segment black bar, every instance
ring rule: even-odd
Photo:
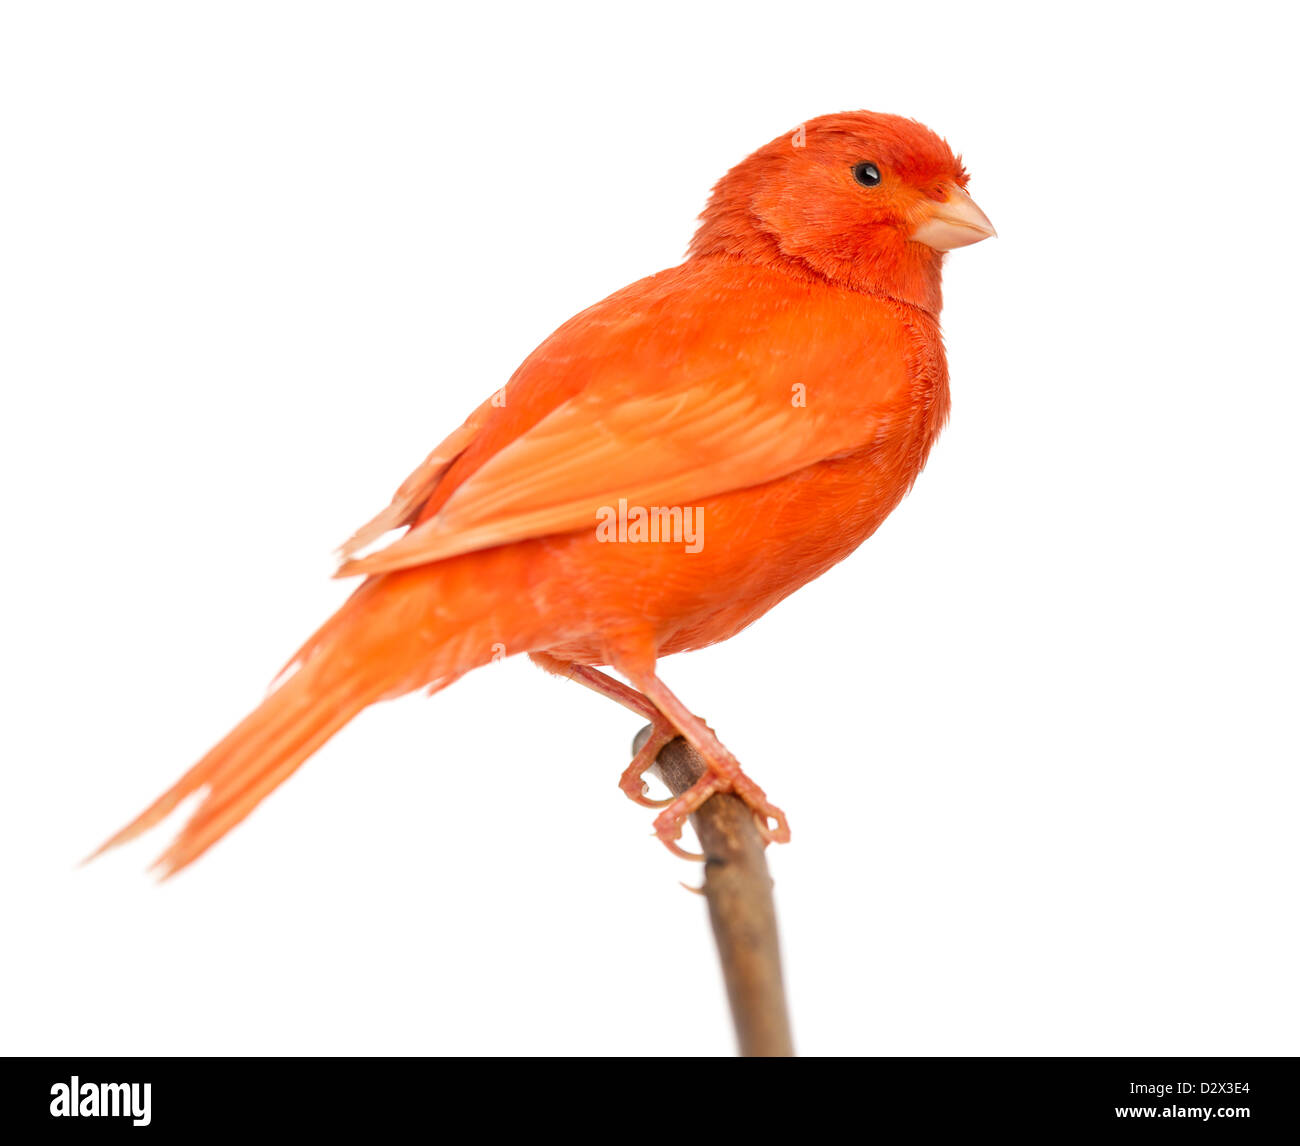
[[[630,1129],[676,1138],[696,1127],[699,1109],[716,1113],[721,1095],[733,1126],[748,1125],[754,1138],[791,1137],[797,1142],[857,1138],[888,1127],[961,1131],[1021,1129],[1059,1135],[1179,1133],[1235,1140],[1295,1134],[1300,1070],[1296,1058],[947,1058],[795,1060],[784,1063],[700,1060],[666,1073],[660,1063],[609,1059],[574,1060],[322,1058],[8,1058],[0,1066],[0,1130],[16,1126],[42,1135],[228,1133],[281,1129],[349,1134],[424,1130],[400,1137],[495,1138],[513,1126],[530,1135],[584,1131],[613,1139]],[[73,1078],[85,1110],[117,1102],[119,1114],[69,1113]],[[466,1135],[453,1129],[467,1117],[478,1130]],[[101,1084],[138,1084],[106,1091]]]

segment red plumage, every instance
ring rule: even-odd
[[[657,733],[623,776],[624,791],[645,804],[640,773],[666,738],[683,733],[710,763],[709,775],[660,814],[655,830],[674,851],[686,815],[716,790],[733,790],[752,805],[770,839],[788,839],[787,823],[703,722],[678,701],[654,672],[657,657],[725,640],[856,548],[880,525],[913,484],[949,412],[948,380],[938,321],[942,252],[993,233],[966,193],[967,173],[943,141],[915,121],[859,111],[812,120],[760,149],[718,181],[685,263],[635,283],[567,321],[409,477],[387,508],[344,545],[341,574],[368,576],[351,598],[302,648],[264,703],[107,847],[145,830],[192,792],[207,789],[202,803],[160,863],[168,874],[197,859],[363,706],[423,687],[435,691],[495,657],[523,652],[653,720]],[[611,540],[599,525],[619,506],[669,511],[658,521],[682,525],[674,541]],[[363,556],[362,549],[396,527],[408,529],[394,544]],[[596,670],[610,664],[630,681],[631,690]],[[684,537],[686,521],[694,522],[700,547]]]

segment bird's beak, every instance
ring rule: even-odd
[[[945,200],[936,204],[929,216],[910,233],[909,238],[941,251],[945,251],[972,244],[997,234],[988,218],[964,190],[954,185]]]

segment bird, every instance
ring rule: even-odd
[[[855,110],[810,119],[755,150],[714,184],[683,262],[626,286],[563,323],[408,476],[385,508],[343,543],[337,576],[363,578],[343,604],[294,654],[257,707],[157,800],[93,854],[137,837],[194,793],[203,793],[191,816],[153,866],[168,879],[203,855],[353,717],[371,704],[421,690],[436,694],[473,669],[518,653],[649,720],[652,730],[618,781],[628,798],[657,811],[653,832],[674,854],[694,858],[678,844],[688,816],[716,792],[731,792],[749,805],[765,843],[790,841],[790,823],[708,725],[662,681],[659,659],[725,641],[858,548],[910,491],[950,413],[949,381],[939,322],[945,253],[996,234],[970,195],[966,168],[944,139],[912,118]],[[708,767],[692,788],[669,800],[650,800],[643,774],[664,745],[679,735],[695,748]]]

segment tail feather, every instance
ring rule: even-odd
[[[132,839],[158,824],[186,798],[202,792],[202,799],[178,836],[155,864],[166,879],[193,862],[240,822],[332,736],[369,704],[426,687],[433,693],[475,667],[489,662],[502,644],[517,652],[534,646],[540,631],[531,598],[513,593],[503,609],[496,586],[517,584],[522,556],[499,552],[470,555],[457,562],[373,578],[358,588],[339,611],[310,638],[273,685],[263,702],[163,795],[88,858]]]
[[[264,745],[239,751],[211,781],[203,801],[172,844],[153,865],[166,879],[190,864],[251,813],[264,798],[297,770],[310,756],[375,698],[368,692],[349,687],[315,701],[310,710]]]
[[[363,679],[340,680],[331,687],[321,687],[316,672],[308,670],[289,678],[176,783],[139,816],[102,845],[90,858],[132,839],[161,822],[184,799],[205,788],[202,800],[175,840],[153,865],[166,879],[194,861],[248,815],[254,807],[360,711],[377,698],[382,686],[368,687]]]

